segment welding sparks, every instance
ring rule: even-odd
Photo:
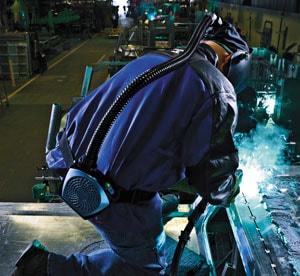
[[[244,167],[246,168],[241,167],[241,168],[243,171],[243,178],[242,182],[240,186],[241,191],[246,195],[250,197],[254,197],[258,195],[258,186],[257,184],[260,179],[261,176],[258,170]]]
[[[273,170],[277,165],[281,165],[285,162],[284,151],[287,142],[282,138],[287,136],[288,134],[287,130],[281,128],[275,125],[271,125],[265,126],[261,125],[257,125],[256,130],[249,135],[239,135],[238,133],[237,146],[239,151],[240,167],[243,171],[243,179],[241,185],[241,191],[248,196],[253,197],[259,195],[259,183],[266,183],[266,180],[271,178],[273,174]],[[275,189],[271,184],[267,184],[264,190]]]
[[[242,196],[254,206],[262,206],[266,212],[267,216],[276,228],[280,239],[284,246],[288,251],[287,263],[293,267],[294,271],[300,271],[299,232],[300,227],[299,214],[299,204],[300,200],[299,189],[299,169],[291,166],[294,159],[296,143],[289,141],[291,136],[290,131],[275,125],[271,115],[266,124],[258,123],[255,130],[253,130],[248,134],[240,133],[236,133],[235,140],[239,152],[240,164],[240,169],[243,170],[243,176],[240,187]],[[269,107],[272,111],[272,103],[265,103]],[[263,229],[265,234],[267,229]]]

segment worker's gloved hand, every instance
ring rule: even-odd
[[[238,194],[239,194],[240,190],[240,184],[242,180],[243,172],[241,169],[237,169],[235,173],[233,177],[234,177],[234,185],[229,196],[227,198],[220,206],[225,207],[229,207],[232,202],[234,202],[235,199]]]
[[[238,156],[236,151],[232,153],[227,155],[216,156],[214,157],[210,156],[207,158],[200,164],[198,166],[187,168],[186,173],[189,180],[189,183],[193,185],[205,201],[213,205],[216,205],[224,207],[228,207],[233,200],[239,192],[239,185],[241,181],[242,174],[242,170],[237,170],[238,166]]]
[[[239,186],[241,181],[242,173],[241,169],[236,171],[236,172],[223,178],[218,181],[211,182],[210,184],[214,186],[215,186],[215,188],[211,190],[209,194],[207,196],[208,200],[207,200],[210,204],[215,205],[217,205],[221,207],[229,207],[232,202],[234,201],[235,197],[239,194],[240,190]]]

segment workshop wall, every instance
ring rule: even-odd
[[[292,12],[299,12],[299,8],[300,4],[299,1],[295,0],[288,0],[290,1],[282,0],[263,0],[265,1],[257,0],[223,0],[219,1],[209,1],[212,2],[225,2],[223,3],[242,5],[268,9],[285,11]]]
[[[290,45],[295,44],[290,51],[293,52],[298,52],[298,46],[300,42],[299,30],[300,24],[300,14],[296,13],[254,7],[223,3],[218,3],[218,6],[209,7],[215,10],[209,10],[212,11],[216,11],[219,15],[232,21],[233,24],[241,29],[241,33],[250,46],[256,47],[263,46],[270,47],[275,47],[279,55],[283,54]],[[268,34],[270,37],[270,42],[266,45],[262,45],[264,41],[268,40]]]

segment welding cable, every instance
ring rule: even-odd
[[[78,166],[84,170],[96,169],[97,165],[98,154],[105,138],[114,122],[126,105],[137,92],[150,83],[167,74],[177,69],[185,64],[193,54],[197,48],[198,45],[205,34],[208,27],[214,23],[217,18],[216,14],[207,14],[197,26],[183,53],[165,62],[147,70],[137,77],[127,86],[123,90],[118,97],[113,103],[108,110],[98,125],[86,150],[85,155],[80,158]]]
[[[206,208],[207,204],[206,200],[202,199],[196,206],[195,208],[189,216],[188,218],[188,222],[184,230],[182,232],[181,230],[181,235],[179,236],[179,240],[177,244],[171,266],[171,269],[170,276],[177,276],[178,274],[178,270],[181,258],[185,247],[190,238],[190,235],[192,230],[200,217],[204,212]]]

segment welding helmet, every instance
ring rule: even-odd
[[[252,49],[250,49],[245,41],[241,37],[233,25],[224,21],[220,20],[216,20],[214,24],[209,28],[204,37],[204,40],[208,40],[213,41],[223,47],[231,56],[226,69],[224,73],[233,85],[235,89],[236,93],[238,93],[243,90],[246,86],[251,64],[251,55]]]

